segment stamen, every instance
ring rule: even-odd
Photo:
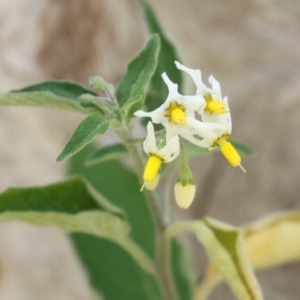
[[[145,186],[145,182],[144,182],[140,190],[140,192],[142,192]]]
[[[223,114],[228,113],[227,107],[226,106],[224,102],[220,101],[214,100],[212,95],[210,94],[206,94],[204,97],[206,104],[205,111],[208,113]]]
[[[246,171],[241,164],[237,165],[240,167],[244,174],[245,172],[246,174]]]
[[[223,141],[224,138],[221,138],[219,142],[219,143],[221,150],[221,151],[225,157],[230,163],[233,167],[241,166],[241,158],[237,151],[236,150],[232,145],[231,143],[227,141]],[[242,169],[243,171],[243,168]]]
[[[145,182],[150,182],[154,180],[157,175],[160,168],[161,164],[163,160],[158,156],[154,155],[150,155],[146,164],[143,175],[143,178]]]
[[[186,121],[185,108],[184,106],[179,104],[175,101],[172,101],[169,106],[169,108],[165,110],[164,115],[165,116],[169,118],[170,122],[172,122],[176,124],[184,124]]]
[[[174,109],[171,113],[171,118],[174,123],[179,124],[184,124],[186,121],[186,116],[185,114],[181,109],[178,108]]]
[[[205,108],[205,111],[211,113],[219,114],[223,114],[228,113],[227,107],[226,107],[225,103],[221,102],[222,101],[217,101],[213,100],[213,101],[207,104]]]

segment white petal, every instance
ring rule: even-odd
[[[141,110],[136,111],[134,114],[136,117],[149,117],[150,112],[149,114],[149,112],[145,112]]]
[[[171,95],[171,97],[176,97],[181,94],[178,93],[178,84],[173,83],[169,78],[165,72],[161,75],[168,88],[169,94],[168,99]]]
[[[206,89],[206,87],[202,81],[201,72],[199,69],[197,70],[192,69],[188,68],[181,64],[177,61],[175,61],[176,66],[178,69],[183,71],[190,75],[195,84],[197,88],[197,94],[201,94],[202,95],[205,93]]]
[[[213,76],[214,75],[210,75],[209,79],[208,80],[212,87],[213,93],[214,94],[215,94],[219,95],[222,100],[221,87],[219,83]]]
[[[193,128],[195,132],[196,133],[204,139],[209,140],[214,140],[223,135],[226,130],[226,128],[224,125],[215,123],[202,122],[191,118],[187,118],[187,124]]]
[[[164,148],[158,150],[158,152],[159,156],[163,158],[165,162],[170,162],[172,161],[179,155],[180,151],[179,139],[178,135],[175,135],[167,142]]]
[[[164,116],[164,108],[165,107],[161,106],[155,110],[151,112],[145,112],[140,110],[135,112],[134,115],[138,117],[150,117],[153,123],[159,124],[162,123],[169,121],[167,120],[169,119]]]
[[[157,150],[155,134],[154,130],[154,126],[153,126],[152,122],[148,122],[147,127],[147,136],[143,144],[144,151],[149,155],[151,153],[157,153],[158,150]]]
[[[227,107],[228,112],[227,115],[227,129],[229,134],[231,134],[232,130],[232,122],[231,115],[228,103],[228,98],[226,95],[223,100]]]
[[[188,114],[191,112],[199,111],[203,110],[206,104],[205,100],[204,99],[201,95],[197,95],[193,96],[182,96],[182,104],[185,106],[186,110],[186,114]]]
[[[180,135],[184,138],[193,144],[194,144],[200,147],[205,148],[211,148],[211,147],[214,142],[214,140],[212,139],[206,139],[200,140],[196,138],[191,134],[186,134]]]

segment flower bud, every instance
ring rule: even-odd
[[[175,197],[176,202],[180,208],[187,209],[191,204],[194,198],[196,190],[196,188],[191,171],[190,170],[187,158],[184,149],[183,144],[181,144],[181,148],[182,150],[181,154],[182,158],[182,167],[180,175],[174,187],[174,191]]]
[[[89,104],[94,102],[96,98],[97,97],[91,94],[84,94],[80,96],[80,98],[81,102],[85,104]]]
[[[101,77],[99,76],[94,76],[89,78],[89,86],[93,89],[98,90],[102,91],[100,90],[105,90],[105,88],[107,85],[106,81]]]
[[[196,190],[196,187],[194,183],[189,183],[185,185],[184,185],[180,182],[176,182],[175,186],[174,187],[175,199],[177,204],[180,208],[187,209],[191,204],[194,198]]]

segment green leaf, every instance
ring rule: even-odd
[[[154,267],[152,262],[136,244],[129,237],[130,228],[128,223],[112,214],[104,211],[87,211],[80,213],[74,214],[50,212],[7,212],[0,214],[0,222],[15,220],[22,221],[37,226],[52,226],[57,227],[65,231],[70,233],[74,232],[79,233],[91,234],[101,238],[105,238],[118,244],[130,254],[140,265],[147,272],[154,275]]]
[[[75,214],[80,212],[93,210],[96,209],[104,210],[115,214],[121,217],[124,217],[124,212],[106,200],[106,198],[96,191],[93,187],[80,177],[74,177],[62,182],[40,187],[18,188],[10,188],[2,193],[0,195],[0,213],[9,211],[18,212],[30,211],[43,212],[49,212],[47,211]]]
[[[254,153],[254,151],[249,147],[239,142],[235,141],[230,140],[232,141],[230,141],[232,144],[236,149],[239,153],[240,155],[245,156],[252,156]]]
[[[300,214],[299,210],[294,212],[284,212],[270,215],[256,222],[247,226],[246,227],[243,232],[246,242],[247,250],[252,263],[255,269],[263,269],[273,267],[291,262],[300,261]]]
[[[71,137],[65,146],[63,150],[57,159],[58,162],[62,161],[70,157],[79,151],[85,146],[91,142],[96,136],[104,134],[109,128],[112,121],[112,118],[108,116],[102,116],[99,112],[95,112],[83,120],[78,126],[73,133]]]
[[[231,288],[235,295],[242,300],[259,300],[263,299],[262,293],[254,274],[249,256],[248,255],[241,230],[237,229],[233,227],[210,218],[205,218],[200,221],[178,223],[171,226],[167,229],[166,238],[170,242],[171,238],[182,232],[189,231],[193,232],[204,247],[213,267],[209,267],[209,272],[197,291],[194,299],[199,300],[205,300],[216,284],[221,281],[223,277]]]
[[[204,220],[196,225],[196,235],[198,239],[204,247],[212,263],[219,271],[225,279],[237,297],[242,300],[258,300],[263,299],[262,293],[260,289],[252,268],[250,260],[248,256],[242,235],[240,230],[209,218],[205,218]]]
[[[129,254],[121,247],[117,245],[117,244],[105,239],[101,239],[91,236],[80,234],[72,234],[72,239],[75,246],[84,266],[87,269],[89,277],[94,288],[100,292],[104,299],[129,300],[162,300],[159,290],[154,277],[140,268]]]
[[[43,187],[9,189],[0,195],[0,222],[11,220],[18,220],[39,226],[53,226],[58,227],[67,232],[79,232],[93,235],[113,241],[125,249],[146,272],[153,273],[154,269],[152,262],[149,258],[133,240],[129,237],[130,227],[124,216],[123,212],[118,208],[107,201],[102,195],[97,193],[93,188],[78,177],[63,182]]]
[[[95,288],[105,295],[105,299],[136,300],[145,299],[150,300],[154,299],[161,300],[161,298],[156,280],[145,272],[141,272],[129,256],[119,247],[103,240],[76,234],[72,236],[78,252],[88,271],[90,277]],[[132,229],[131,234],[132,237],[150,257],[153,257],[154,246],[153,242],[154,238],[154,230],[150,216],[145,202],[143,198],[143,194],[139,191],[140,187],[136,176],[128,169],[116,161],[104,161],[99,168],[98,164],[85,169],[84,163],[91,152],[96,150],[90,145],[71,159],[70,173],[74,174],[80,174],[86,178],[94,187],[109,199],[114,204],[122,208],[127,214],[129,223]]]
[[[12,105],[33,106],[55,108],[66,109],[88,114],[92,112],[97,110],[96,106],[90,103],[85,103],[81,100],[80,96],[83,94],[90,94],[96,96],[98,95],[93,92],[77,84],[71,82],[55,81],[48,81],[26,87],[22,89],[13,91],[5,94],[0,95],[0,105]]]
[[[91,151],[94,151],[90,145],[71,159],[71,173],[81,174],[99,191],[109,199],[116,205],[122,208],[127,213],[129,222],[132,229],[132,237],[150,257],[154,258],[154,239],[155,241],[154,229],[150,215],[143,195],[140,191],[140,187],[137,176],[126,166],[115,160],[107,161],[101,163],[101,167],[95,165],[88,168],[84,168],[84,162]],[[95,283],[95,289],[104,290],[105,283],[101,282],[101,270],[109,265],[112,270],[116,273],[107,272],[105,281],[113,282],[120,280],[125,285],[131,288],[131,292],[127,289],[119,298],[115,295],[116,291],[108,291],[108,287],[106,287],[107,292],[105,295],[107,299],[130,299],[134,300],[147,299],[161,299],[161,297],[155,295],[153,291],[157,289],[157,282],[148,281],[147,290],[151,296],[132,296],[133,288],[139,290],[140,287],[133,287],[130,272],[134,273],[134,268],[130,268],[125,275],[125,271],[121,273],[122,279],[116,279],[115,273],[119,274],[118,267],[113,258],[119,255],[118,249],[110,249],[110,260],[107,258],[100,259],[95,257],[87,257],[87,252],[81,247],[85,247],[83,242],[78,244],[76,238],[75,242],[78,250],[84,262],[88,262],[87,267],[90,275]],[[173,255],[173,265],[175,273],[176,286],[180,288],[181,300],[191,299],[191,288],[187,282],[186,274],[182,270],[182,265],[185,264],[184,269],[188,265],[183,262],[179,244],[174,242]],[[101,251],[101,245],[95,242],[91,247],[97,251]],[[128,265],[125,256],[124,261],[118,260],[118,264]],[[142,280],[146,278],[141,275]]]
[[[121,110],[121,113],[124,118],[130,117],[130,118],[132,117],[134,112],[143,106],[142,105],[141,103],[143,103],[144,95],[137,97],[130,100],[124,104]]]
[[[108,239],[118,243],[122,243],[124,239],[128,237],[130,230],[130,228],[127,222],[112,214],[107,212],[94,210],[95,211],[85,211],[77,214],[73,214],[58,212],[36,212],[32,211],[22,212],[5,212],[0,214],[0,222],[3,222],[11,220],[17,220],[38,226],[55,226],[67,232],[78,232],[96,235],[96,236]]]
[[[117,98],[119,103],[121,107],[127,102],[139,99],[140,106],[142,106],[145,96],[145,88],[149,83],[157,65],[157,60],[160,47],[160,41],[158,35],[153,35],[148,42],[145,47],[133,60],[129,65],[127,72],[119,84],[116,91]]]
[[[180,71],[176,68],[175,63],[174,65],[175,60],[180,61],[177,53],[175,48],[166,36],[156,16],[154,11],[149,4],[145,1],[140,1],[143,8],[145,18],[150,33],[153,34],[157,33],[160,37],[161,43],[161,49],[159,55],[158,62],[158,66],[152,78],[150,85],[149,91],[146,99],[145,104],[147,111],[151,111],[157,108],[164,102],[167,97],[168,92],[166,86],[161,77],[162,72],[166,72],[172,81],[178,84],[180,90],[182,87],[182,75]]]
[[[85,168],[85,163],[86,159],[91,153],[95,151],[95,147],[90,144],[70,160],[70,173],[82,176],[100,193],[108,199],[115,205],[119,207],[126,212],[130,224],[132,228],[132,236],[151,257],[154,257],[154,229],[150,215],[143,195],[140,191],[140,185],[137,177],[130,169],[116,160],[106,161],[98,165],[90,166],[89,168]]]
[[[91,153],[87,158],[86,162],[85,163],[86,166],[89,166],[111,160],[116,160],[129,157],[128,156],[128,152],[124,144],[118,143],[119,144],[115,144],[100,148]]]

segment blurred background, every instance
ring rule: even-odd
[[[299,135],[300,117],[300,7],[297,0],[213,0],[209,1],[199,0],[148,0],[156,12],[169,38],[178,48],[182,63],[192,68],[202,70],[204,80],[211,74],[220,81],[224,96],[228,94],[233,122],[233,138],[255,149],[255,156],[242,160],[247,172],[245,176],[240,170],[232,168],[218,152],[206,158],[193,159],[192,166],[194,176],[197,180],[197,196],[190,210],[182,212],[174,207],[175,213],[182,218],[197,218],[207,215],[235,225],[247,223],[270,212],[299,208],[300,148]],[[136,0],[0,0],[0,93],[49,79],[62,79],[73,80],[86,85],[90,75],[102,75],[108,82],[117,83],[126,70],[127,64],[145,42],[148,36],[142,13]],[[55,160],[76,125],[84,116],[72,112],[34,108],[0,107],[0,160],[2,172],[0,183],[1,192],[10,186],[28,186],[46,184],[64,178],[67,164],[56,164]],[[261,272],[258,276],[267,299],[299,299],[300,289],[298,282],[300,263]],[[209,299],[234,299],[225,285],[220,285]],[[115,137],[108,135],[101,140],[106,144]],[[186,78],[187,86],[194,92],[193,84]],[[73,296],[54,299],[78,299]],[[6,298],[1,299],[34,299],[30,298]],[[200,250],[195,245],[195,253]]]

